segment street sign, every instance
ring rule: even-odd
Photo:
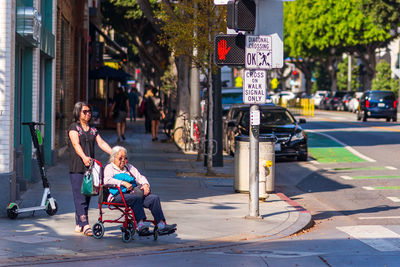
[[[227,5],[227,4],[229,0],[214,0],[214,4],[217,5]]]
[[[246,35],[245,56],[245,65],[246,69],[264,69],[283,68],[283,43],[277,34],[273,34],[271,35]]]
[[[245,69],[243,73],[244,77],[243,88],[243,102],[246,104],[262,104],[266,103],[266,70],[251,70]]]
[[[254,110],[256,111],[251,111],[250,114],[250,125],[254,126],[259,125],[260,125],[260,110]]]
[[[227,65],[234,66],[244,66],[245,35],[239,34],[224,34],[222,35],[216,35],[214,43],[214,60],[216,65],[221,66]]]

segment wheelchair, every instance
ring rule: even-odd
[[[100,184],[99,189],[99,198],[98,202],[99,208],[99,217],[97,222],[92,226],[93,237],[97,239],[101,239],[105,232],[104,223],[111,223],[122,224],[121,228],[122,237],[122,241],[126,243],[130,242],[134,237],[134,236],[137,231],[137,223],[134,214],[133,210],[126,204],[122,191],[120,187],[116,187],[122,197],[123,203],[108,202],[107,198],[109,194],[109,188],[104,186],[103,184]],[[104,213],[102,207],[103,205],[107,205],[109,210],[117,210],[121,212],[118,218],[114,219],[109,219],[107,220],[103,218]],[[153,236],[154,241],[156,241],[159,235],[158,231],[157,222],[154,220],[145,220],[146,223],[150,223],[154,226],[153,230],[149,230],[146,234],[142,234],[139,236]],[[174,233],[171,232],[167,234]]]

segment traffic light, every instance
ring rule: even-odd
[[[227,65],[234,66],[245,66],[245,35],[239,34],[237,35],[233,34],[225,34],[223,35],[216,35],[214,43],[214,60],[216,65],[221,66]]]
[[[227,27],[234,30],[239,31],[254,31],[255,28],[256,6],[255,2],[252,0],[230,0],[227,5]]]
[[[293,80],[297,80],[299,77],[299,72],[297,70],[293,70],[292,73],[292,78]]]

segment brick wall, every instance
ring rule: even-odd
[[[67,142],[67,130],[72,120],[72,112],[74,105],[77,101],[86,100],[82,97],[82,92],[86,90],[81,84],[86,84],[87,76],[85,72],[86,64],[86,49],[81,49],[87,46],[86,38],[87,34],[83,22],[85,6],[88,2],[81,0],[77,1],[59,0],[57,3],[57,12],[56,63],[56,89],[55,104],[56,112],[59,116],[56,120],[56,136],[55,143],[56,149],[63,147]],[[63,105],[60,104],[63,98]],[[60,120],[60,115],[64,117]]]
[[[14,16],[15,12],[15,1],[0,1],[0,126],[0,173],[10,173],[13,169],[13,147],[14,125],[14,90],[15,78],[13,70],[15,65],[14,59],[15,51],[15,20]]]

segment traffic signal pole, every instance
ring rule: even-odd
[[[258,218],[259,216],[259,162],[259,116],[257,124],[257,117],[260,113],[258,104],[250,105],[250,130],[249,156],[250,154],[249,161],[249,218]]]

